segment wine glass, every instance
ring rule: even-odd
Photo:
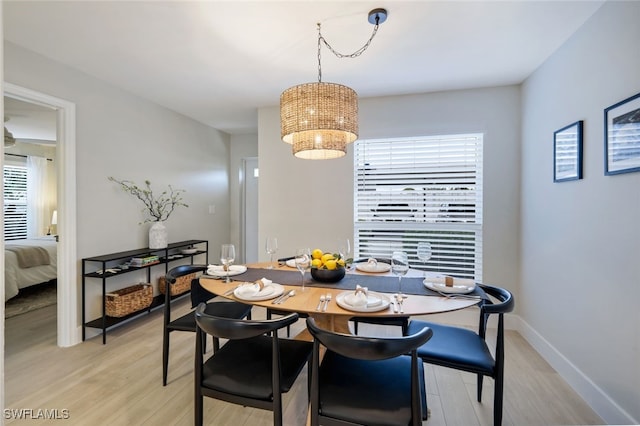
[[[391,258],[392,272],[393,274],[398,276],[399,280],[399,295],[404,298],[406,297],[402,292],[401,282],[402,276],[406,275],[408,271],[409,267],[408,256],[406,252],[402,251],[394,251]]]
[[[276,237],[267,237],[265,244],[265,248],[266,252],[270,255],[270,263],[267,269],[272,269],[274,268],[273,264],[274,262],[273,258],[275,253],[277,252],[278,246],[278,241]]]
[[[302,277],[301,285],[302,287],[302,291],[305,291],[304,280],[304,275],[306,270],[310,268],[311,264],[311,250],[308,248],[301,249],[297,249],[296,251],[295,264],[297,268],[301,273]]]
[[[342,259],[346,262],[350,255],[351,251],[351,248],[350,241],[347,237],[347,239],[340,239],[338,242],[338,252]]]
[[[428,242],[419,242],[417,246],[417,256],[419,260],[426,264],[428,260],[432,257],[432,247],[430,243]],[[426,277],[426,271],[425,269],[423,276],[424,277]]]
[[[226,271],[226,284],[231,282],[229,275],[229,270],[235,259],[235,246],[232,244],[223,244],[221,250],[221,257],[220,259]]]

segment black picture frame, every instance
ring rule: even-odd
[[[604,109],[605,167],[605,175],[613,175],[640,171],[640,93],[639,93]]]
[[[582,179],[583,169],[582,165],[583,161],[583,121],[581,120],[564,127],[554,132],[554,173],[553,178],[554,182],[562,182]]]

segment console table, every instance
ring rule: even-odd
[[[106,316],[106,283],[109,278],[135,271],[146,270],[147,282],[151,282],[151,268],[164,265],[165,275],[169,268],[170,264],[175,261],[189,259],[192,265],[195,256],[204,255],[208,265],[208,240],[188,240],[169,244],[165,249],[154,249],[144,248],[96,256],[82,259],[82,341],[86,339],[86,328],[97,328],[102,330],[103,344],[106,344],[106,338],[107,330],[123,322],[163,305],[165,297],[161,294],[154,297],[150,306],[144,309],[119,318]],[[86,320],[86,285],[92,282],[102,282],[102,316],[92,320]],[[137,267],[130,266],[125,269],[117,267],[135,257],[144,257],[153,255],[158,256],[159,262]],[[193,247],[196,251],[189,251],[189,254],[183,254],[182,250]],[[185,294],[181,294],[172,298],[181,297]]]

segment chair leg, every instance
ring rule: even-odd
[[[220,348],[219,341],[219,339],[215,337],[213,337],[213,353],[217,352]],[[206,336],[204,338],[206,341]]]
[[[494,426],[500,426],[502,423],[503,401],[503,387],[504,389],[503,375],[499,374],[495,377],[494,404]]]
[[[481,402],[482,397],[483,379],[484,376],[482,374],[478,374],[477,377],[477,401],[480,402]]]
[[[168,370],[169,346],[169,337],[170,331],[165,328],[163,336],[163,386],[166,386],[167,382]]]
[[[358,335],[358,321],[356,320],[353,321],[354,325],[354,335]]]
[[[197,426],[202,426],[203,424],[203,397],[201,393],[196,390],[195,400],[194,415],[195,416],[194,421],[194,425]]]

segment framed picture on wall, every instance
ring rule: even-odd
[[[577,121],[554,132],[554,182],[561,182],[582,179],[582,157],[583,135],[583,121]]]
[[[635,95],[605,109],[604,111],[605,127],[605,175],[612,175],[616,174],[640,171],[640,93]]]

